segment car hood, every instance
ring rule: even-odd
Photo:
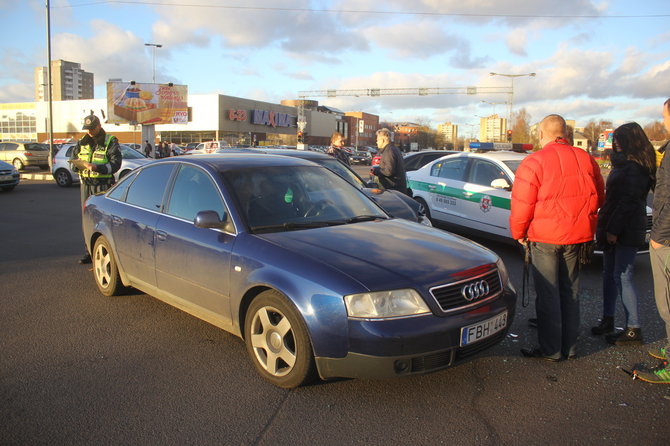
[[[406,287],[410,284],[429,286],[450,281],[450,276],[481,265],[495,263],[498,258],[496,254],[473,242],[445,231],[398,219],[383,221],[359,223],[315,229],[263,234],[255,236],[281,247],[285,251],[290,251],[299,256],[307,257],[311,265],[317,263],[354,279],[368,289],[392,289],[398,287]]]
[[[398,191],[390,190],[382,190],[378,189],[364,188],[363,192],[375,201],[389,214],[397,218],[401,218],[417,222],[418,218],[418,202],[415,210],[408,201],[414,201],[414,200]]]

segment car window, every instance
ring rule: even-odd
[[[26,143],[25,146],[26,150],[33,151],[49,151],[49,147],[45,144],[37,143]]]
[[[120,147],[123,160],[124,159],[143,159],[146,157],[145,156],[128,146],[122,145]]]
[[[516,173],[517,168],[518,168],[521,163],[521,160],[517,160],[511,161],[507,160],[509,161],[504,161],[504,163],[512,172]]]
[[[460,157],[456,158],[434,163],[431,169],[431,176],[434,176],[447,179],[462,181],[464,178],[464,174],[467,161],[466,157]]]
[[[73,152],[75,146],[70,146],[67,150],[65,154],[65,157],[70,158],[72,156],[72,152]]]
[[[135,177],[139,171],[135,171],[123,177],[109,193],[108,196],[111,198],[123,201],[125,200],[126,194],[129,187],[132,183]]]
[[[17,149],[18,148],[18,144],[14,143],[6,143],[5,148],[6,151],[13,151]]]
[[[495,179],[504,179],[510,182],[503,170],[495,164],[491,162],[482,160],[473,160],[470,171],[469,178],[469,182],[480,185],[486,186],[490,186]]]
[[[197,167],[184,165],[180,169],[177,175],[166,212],[167,214],[184,219],[192,222],[198,212],[206,210],[212,210],[218,213],[220,219],[223,219],[225,212],[225,208],[217,187],[210,178],[204,171]]]
[[[125,202],[144,208],[157,211],[160,209],[164,192],[171,173],[173,169],[174,164],[161,164],[159,165],[151,166],[144,169],[138,174],[136,180],[130,185]]]
[[[330,157],[327,159],[318,159],[310,160],[322,165],[332,171],[336,173],[342,177],[346,180],[358,187],[365,187],[365,185],[357,175],[350,169],[336,159]]]

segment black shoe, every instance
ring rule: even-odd
[[[528,321],[528,326],[532,328],[537,328],[538,326],[538,319],[536,318],[529,318]]]
[[[79,264],[88,264],[92,263],[92,260],[90,254],[86,253],[82,258],[81,257],[78,261]]]
[[[643,345],[643,339],[640,328],[626,328],[626,329],[618,332],[607,335],[606,338],[607,342],[614,345]]]
[[[536,347],[537,348],[521,348],[521,352],[524,357],[535,358],[543,359],[552,362],[556,362],[560,361],[560,357],[548,356],[544,355],[540,348]]]
[[[599,321],[598,325],[591,328],[592,335],[602,335],[608,333],[614,332],[614,318],[605,316]]]

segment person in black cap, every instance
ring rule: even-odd
[[[81,161],[80,168],[74,167],[75,171],[79,173],[81,181],[80,191],[82,211],[86,200],[89,196],[109,189],[115,182],[114,174],[118,171],[121,165],[122,159],[119,143],[117,138],[106,133],[102,127],[98,117],[92,114],[84,118],[83,130],[87,130],[87,135],[80,139],[72,152],[71,159]],[[91,255],[87,250],[85,254],[79,261],[80,265],[91,263]]]

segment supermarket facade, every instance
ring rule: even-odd
[[[83,118],[92,111],[100,117],[106,131],[118,137],[121,142],[143,144],[144,139],[152,139],[145,135],[153,135],[153,143],[160,141],[168,141],[182,144],[215,140],[224,140],[233,145],[296,145],[297,133],[298,100],[287,100],[277,104],[217,94],[189,94],[188,99],[188,122],[184,124],[167,124],[144,127],[153,127],[149,133],[142,125],[105,122],[108,116],[107,99],[52,101],[53,125],[53,138],[55,143],[75,140],[83,136],[82,126]],[[304,130],[305,142],[312,145],[328,145],[333,132],[338,131],[344,134],[348,145],[375,145],[374,133],[379,127],[379,116],[360,112],[344,113],[338,110],[318,105],[316,101],[303,101],[307,125]],[[0,103],[0,141],[48,141],[48,102]]]

